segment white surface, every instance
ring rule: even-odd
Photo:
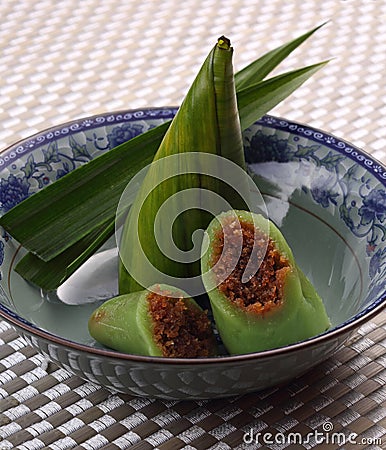
[[[52,0],[1,0],[0,5],[0,150],[24,137],[58,123],[104,111],[147,106],[179,105],[209,50],[222,33],[230,38],[235,49],[234,65],[237,71],[266,51],[277,46],[325,21],[330,22],[283,63],[279,71],[334,58],[327,66],[272,112],[290,119],[307,123],[333,133],[364,149],[386,163],[386,129],[384,122],[386,111],[386,2],[381,0],[295,0],[288,2],[281,0],[230,0],[226,2],[215,0],[166,0],[162,1],[104,0],[69,0],[63,3]]]

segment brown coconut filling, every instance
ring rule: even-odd
[[[156,344],[161,348],[163,356],[168,357],[178,357],[191,358],[212,356],[214,352],[214,343],[211,324],[205,312],[193,306],[187,305],[183,298],[174,298],[152,292],[148,295],[149,309],[153,324],[153,333]]]
[[[255,230],[253,224],[240,220],[243,240],[243,245],[240,257],[234,269],[226,279],[217,287],[227,298],[240,307],[250,312],[261,314],[281,306],[283,299],[283,288],[286,276],[290,270],[289,262],[280,253],[276,248],[272,240],[268,239],[267,249],[266,246],[266,238],[263,233]],[[231,253],[223,254],[224,240],[224,235],[232,241],[233,236],[236,245],[235,229],[234,224],[238,222],[233,219],[223,224],[216,237],[217,246],[214,250],[213,259],[213,264],[220,262],[214,270],[215,275],[219,278],[223,272],[228,273],[234,263]],[[261,260],[265,247],[266,252],[263,260],[257,272],[246,282],[242,282],[243,274],[251,257],[255,260]],[[256,253],[252,255],[255,239],[257,239],[258,248]]]

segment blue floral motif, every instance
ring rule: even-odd
[[[89,153],[85,144],[82,144],[78,143],[76,139],[72,136],[69,137],[69,142],[71,149],[72,153],[72,157],[74,161],[85,162],[90,161],[91,157]]]
[[[299,162],[306,161],[314,165],[314,170],[319,171],[318,175],[309,179],[302,187],[302,191],[310,195],[315,203],[326,209],[332,205],[338,209],[340,217],[354,235],[367,240],[366,252],[369,259],[369,276],[373,280],[386,275],[386,249],[382,242],[386,240],[386,191],[382,188],[375,188],[371,186],[370,178],[363,176],[361,166],[355,163],[348,168],[344,166],[348,160],[346,155],[330,150],[326,154],[324,146],[319,144],[303,145],[299,138],[295,137],[291,140],[282,139],[276,134],[266,134],[258,129],[251,138],[246,138],[246,160],[249,164],[273,161],[278,162]],[[333,145],[337,143],[333,140],[328,140],[326,144]]]
[[[94,132],[92,136],[93,137],[86,137],[87,141],[91,143],[97,149],[103,151],[109,149],[109,144],[105,136],[98,136],[97,133]]]
[[[386,191],[379,189],[372,191],[363,199],[363,205],[359,208],[358,213],[361,217],[361,225],[367,225],[377,220],[383,223],[386,217]]]
[[[60,158],[58,152],[58,146],[56,141],[51,143],[50,143],[47,148],[48,149],[42,149],[43,156],[44,158],[44,163],[47,165],[47,169],[50,170],[49,167],[50,164],[60,162]]]
[[[25,177],[21,178],[15,177],[12,173],[7,180],[3,179],[0,180],[0,206],[4,212],[8,211],[23,200],[29,196],[29,191],[30,185]]]
[[[61,178],[70,172],[71,170],[69,166],[69,164],[65,163],[64,162],[62,168],[59,168],[57,171],[56,175],[56,179],[60,179]]]
[[[245,152],[246,161],[249,163],[255,163],[269,161],[287,162],[291,160],[293,155],[288,145],[288,141],[284,139],[280,139],[275,135],[266,135],[259,129],[254,136],[249,140]]]
[[[369,271],[370,278],[372,278],[373,279],[376,275],[381,273],[383,268],[386,266],[386,248],[382,249],[380,249],[376,251],[373,255],[370,260]]]
[[[334,204],[335,206],[337,203],[336,198],[339,194],[338,193],[334,193],[327,188],[325,187],[320,187],[316,186],[318,187],[311,188],[311,194],[315,202],[326,208],[330,205],[330,202]]]
[[[382,300],[386,291],[386,279],[381,280],[377,279],[374,279],[372,283],[370,284],[366,298],[366,300],[367,304],[371,304],[374,303],[374,299]]]
[[[344,203],[342,203],[339,208],[340,216],[341,218],[349,229],[353,231],[355,229],[355,225],[353,220],[351,217],[351,212],[352,208],[346,207],[348,206]]]
[[[108,133],[107,137],[108,139],[110,148],[113,148],[135,137],[143,132],[143,126],[139,124],[125,123],[112,129],[111,133]]]
[[[319,170],[319,175],[311,180],[311,184],[310,189],[311,195],[314,201],[322,206],[322,207],[327,208],[332,204],[336,206],[337,204],[337,197],[339,197],[339,192],[337,192],[337,180],[335,171],[331,171],[328,165],[323,167],[328,170]],[[316,166],[320,166],[323,164],[320,162],[316,162]],[[307,188],[303,186],[303,191],[307,192]],[[315,155],[312,157],[315,158]]]
[[[279,139],[277,135],[266,135],[259,129],[252,138],[247,141],[247,146],[245,151],[247,163],[256,163],[260,162],[273,161],[285,163],[285,162],[306,160],[307,161],[313,161],[317,167],[322,167],[331,172],[335,172],[337,165],[346,158],[344,155],[334,154],[331,151],[321,159],[317,154],[321,147],[319,144],[305,146],[299,143],[290,145],[286,139]],[[296,138],[293,143],[297,142]]]

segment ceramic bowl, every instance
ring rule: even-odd
[[[244,132],[245,152],[249,172],[256,181],[265,199],[271,219],[279,226],[293,250],[297,262],[316,287],[323,300],[332,323],[332,328],[323,334],[289,346],[257,353],[202,359],[183,359],[137,356],[119,353],[96,345],[88,333],[87,326],[88,318],[95,305],[68,305],[28,284],[12,270],[24,251],[13,238],[0,230],[0,315],[23,335],[30,344],[58,365],[85,379],[102,385],[112,390],[136,395],[174,399],[194,399],[243,394],[287,382],[328,358],[366,321],[382,310],[386,301],[386,168],[359,149],[343,140],[307,126],[271,116],[266,116]],[[80,165],[140,133],[173,117],[176,108],[152,108],[103,114],[78,120],[51,128],[15,144],[0,154],[0,204],[3,213],[19,202]]]

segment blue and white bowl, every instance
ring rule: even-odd
[[[20,278],[14,268],[24,251],[12,237],[0,229],[0,316],[16,328],[27,341],[54,362],[81,377],[116,391],[137,395],[175,399],[184,398],[196,399],[241,394],[286,382],[328,358],[366,321],[381,311],[386,303],[386,167],[358,148],[328,133],[272,116],[265,116],[244,132],[245,153],[249,171],[263,195],[271,218],[280,228],[293,250],[297,262],[316,287],[324,302],[332,323],[331,329],[321,335],[281,348],[251,354],[193,359],[163,358],[123,354],[97,345],[88,334],[87,322],[95,304],[71,305],[59,301],[54,294],[46,295]],[[102,114],[74,121],[52,128],[19,142],[0,153],[0,206],[2,215],[18,203],[74,169],[123,142],[172,118],[176,108],[150,108]]]

